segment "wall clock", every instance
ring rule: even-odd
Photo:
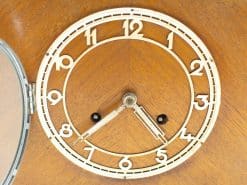
[[[34,113],[38,116],[40,129],[46,136],[47,147],[51,150],[71,168],[76,168],[78,173],[84,173],[96,178],[101,178],[109,182],[127,182],[131,179],[141,180],[155,178],[174,171],[189,163],[193,165],[200,165],[193,162],[194,155],[205,142],[212,131],[217,119],[221,102],[221,87],[217,65],[206,45],[190,28],[178,20],[168,15],[163,11],[156,11],[148,8],[128,7],[122,7],[102,10],[79,19],[70,25],[58,34],[57,38],[50,41],[48,50],[43,52],[35,83],[29,83],[18,58],[5,42],[1,41],[2,60],[8,61],[6,65],[11,65],[19,75],[17,87],[13,87],[10,91],[18,92],[19,101],[25,104],[20,111],[24,117],[21,127],[16,128],[17,136],[13,146],[18,148],[16,155],[12,155],[5,170],[5,184],[11,183],[16,174],[24,147],[30,120],[29,116]]]
[[[36,97],[37,109],[41,123],[49,139],[66,158],[82,168],[97,174],[119,179],[136,178],[143,178],[162,173],[175,167],[190,157],[205,141],[214,126],[220,105],[220,85],[218,73],[214,60],[204,44],[192,31],[180,22],[164,14],[150,10],[130,7],[106,10],[92,15],[78,21],[62,33],[54,42],[44,57],[38,74],[36,88]],[[125,47],[133,45],[143,45],[153,51],[148,58],[144,55],[136,59],[135,48],[126,59],[111,58],[112,52],[111,48],[118,47]],[[116,97],[115,108],[104,116],[97,112],[107,99]],[[172,110],[180,112],[176,117],[167,113],[169,106],[179,100],[181,110]],[[90,63],[98,63],[94,55],[102,56],[97,65],[103,65],[96,73],[90,69]],[[158,40],[149,30],[155,29],[164,35],[163,40]],[[125,115],[125,119],[120,120],[114,119],[124,111],[128,114],[134,114],[136,119]],[[105,89],[106,99],[103,93],[98,101],[93,102],[100,88]],[[190,54],[180,52],[176,46],[180,41]],[[74,43],[81,44],[81,50],[76,53],[72,53]],[[178,97],[175,99],[169,98],[170,88],[173,94],[181,94],[182,100]],[[114,24],[115,30],[104,32],[108,24]],[[111,143],[106,141],[110,138],[119,142],[111,149]],[[119,84],[107,84],[107,79],[111,82],[110,78],[115,78]],[[149,68],[149,73],[137,72],[143,67]],[[118,131],[125,132],[122,139],[115,135]],[[177,79],[174,75],[175,71],[184,74]],[[147,109],[150,103],[154,104],[152,113]],[[147,100],[141,91],[146,90],[145,94],[150,93]],[[106,131],[109,125],[113,128],[112,132]],[[102,48],[106,54],[96,53]],[[59,76],[53,84],[53,76]],[[178,85],[175,81],[182,81],[183,85]],[[201,116],[196,121],[192,118],[197,116]],[[144,78],[151,82],[144,83]],[[142,133],[139,139],[137,133]],[[89,75],[95,75],[94,79]],[[60,114],[59,120],[56,114]],[[168,74],[171,70],[173,74]],[[173,81],[171,85],[168,81]],[[90,84],[94,84],[93,89]],[[92,121],[89,120],[91,114]],[[78,102],[73,104],[69,102]],[[169,127],[173,127],[170,131]]]
[[[161,173],[173,168],[184,161],[194,153],[206,139],[213,127],[218,113],[220,102],[220,86],[218,74],[215,63],[207,48],[194,33],[181,23],[166,15],[151,10],[136,8],[118,8],[100,12],[80,20],[71,26],[57,38],[46,54],[41,65],[38,76],[36,93],[38,114],[42,125],[48,137],[58,150],[71,161],[81,167],[97,174],[119,179],[146,177]],[[88,119],[94,112],[98,112],[101,105],[108,101],[111,110],[103,114],[101,120],[94,124]],[[177,110],[183,118],[167,114],[170,105],[179,100],[181,110]],[[135,48],[143,45],[153,51],[147,56],[135,55]],[[116,57],[111,59],[112,52],[120,52],[125,46],[130,47],[127,58]],[[155,117],[162,119],[159,114],[168,116],[171,121],[159,126]],[[180,42],[192,53],[188,56],[177,49],[176,44]],[[163,40],[159,40],[150,30],[156,29],[159,34],[164,35]],[[81,44],[81,50],[76,53],[72,53],[74,44]],[[175,99],[169,98],[170,89],[174,90],[170,93],[181,95]],[[183,73],[178,79],[167,71]],[[51,85],[53,76],[60,75],[60,80]],[[102,66],[98,69],[90,68],[90,63]],[[93,101],[99,94],[94,91],[102,92],[101,97],[97,102]],[[134,114],[136,118],[128,115],[120,117],[123,110],[128,114]],[[138,72],[142,68],[149,68],[148,73]],[[56,120],[56,113],[63,111],[60,119]],[[115,146],[111,147],[112,143],[108,142],[109,138],[116,141]],[[114,25],[114,30],[108,30],[109,23]],[[120,131],[124,132],[123,139],[118,137]],[[191,117],[203,115],[196,121]],[[182,81],[184,85],[176,85],[176,81]],[[116,96],[116,101],[111,106],[111,100]],[[169,77],[174,85],[167,83]],[[148,107],[152,102],[154,111]],[[146,91],[147,97],[141,91]],[[177,147],[174,152],[172,147]],[[105,54],[99,52],[103,50]],[[170,131],[168,127],[173,127]],[[101,59],[97,59],[96,55]],[[181,59],[189,57],[185,60]],[[78,80],[77,76],[81,76]]]

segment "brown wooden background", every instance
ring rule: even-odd
[[[109,8],[128,6],[133,6],[154,9],[175,17],[196,32],[209,48],[215,59],[220,74],[222,89],[222,102],[219,117],[212,133],[202,148],[186,163],[167,173],[141,180],[115,180],[97,176],[81,169],[67,161],[55,148],[46,137],[36,115],[34,115],[28,140],[22,163],[16,178],[15,185],[54,185],[58,184],[81,185],[106,185],[110,184],[121,185],[163,185],[186,184],[195,185],[202,184],[213,185],[217,184],[232,185],[243,185],[247,183],[247,99],[245,95],[247,91],[247,54],[246,50],[247,36],[247,0],[224,1],[204,0],[195,1],[191,0],[176,0],[172,1],[158,0],[135,1],[127,0],[118,1],[112,0],[76,0],[72,1],[66,0],[42,0],[38,1],[28,0],[23,1],[11,0],[1,0],[0,5],[0,38],[4,39],[16,52],[20,57],[30,81],[35,81],[38,69],[42,58],[51,43],[62,31],[74,22],[91,13]]]

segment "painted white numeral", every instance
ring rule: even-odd
[[[86,30],[84,35],[86,38],[86,42],[87,46],[94,45],[97,43],[97,33],[96,29],[91,30],[89,29],[87,30]]]
[[[72,136],[73,132],[69,124],[68,123],[64,123],[59,131],[59,134],[61,137],[68,138]]]
[[[163,149],[159,149],[156,154],[157,156],[155,159],[157,162],[162,164],[166,163],[166,162],[168,158],[166,151],[167,153],[167,151]]]
[[[132,162],[127,158],[129,157],[124,157],[124,158],[120,160],[119,164],[119,168],[123,170],[129,170],[132,166]]]
[[[194,139],[196,138],[189,133],[186,133],[186,130],[188,129],[184,128],[181,130],[180,140],[181,139],[183,139],[188,141],[189,142]]]
[[[56,90],[52,90],[48,93],[47,98],[51,103],[51,105],[56,105],[63,97],[60,91]]]
[[[208,99],[208,95],[198,95],[197,94],[196,99],[200,100],[195,102],[194,103],[195,109],[199,110],[203,110],[207,108],[209,104]]]
[[[143,34],[139,33],[142,29],[143,27],[143,23],[139,20],[137,19],[129,20],[128,19],[124,21],[123,26],[124,30],[124,34],[125,36],[138,37],[143,37]]]
[[[91,147],[87,146],[89,147],[84,147],[85,152],[86,151],[90,151],[89,152],[87,159],[89,162],[91,160],[93,153],[95,149],[96,148]]]
[[[65,55],[61,56],[57,59],[56,64],[56,70],[59,71],[60,71],[61,67],[63,69],[70,69],[73,65],[74,62],[72,57],[68,55]]]
[[[203,74],[202,69],[203,71],[204,66],[204,62],[200,60],[196,59],[197,60],[193,60],[190,65],[191,70],[190,75],[198,76],[202,76]]]
[[[173,50],[173,41],[174,33],[172,32],[170,32],[167,37],[168,44],[167,48],[171,50],[172,48]]]

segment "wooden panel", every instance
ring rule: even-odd
[[[52,184],[67,184],[120,185],[128,184],[135,185],[144,185],[155,184],[159,185],[188,184],[194,185],[203,184],[209,184],[240,185],[247,184],[247,123],[247,101],[245,97],[247,90],[247,64],[246,60],[247,26],[247,4],[245,0],[233,1],[215,1],[211,0],[205,1],[201,0],[197,1],[185,0],[164,1],[158,0],[135,1],[129,0],[122,1],[106,0],[98,1],[94,0],[74,1],[47,0],[35,1],[28,0],[24,1],[10,0],[0,2],[0,37],[10,44],[19,56],[24,66],[30,81],[35,82],[38,69],[45,52],[54,40],[63,30],[76,21],[94,12],[110,8],[126,6],[132,6],[152,9],[163,12],[176,18],[196,32],[209,48],[216,62],[220,75],[222,90],[222,102],[218,120],[212,133],[201,149],[190,159],[180,166],[166,173],[149,178],[138,180],[116,180],[98,176],[84,170],[74,165],[60,154],[50,142],[45,135],[36,114],[32,117],[32,123],[25,153],[15,181],[14,185],[31,184],[43,185]],[[137,63],[139,69],[145,74],[144,66]],[[135,77],[136,82],[142,80]],[[116,85],[117,90],[123,88]],[[171,105],[176,109],[178,105]],[[155,111],[154,106],[150,111]],[[120,56],[124,57],[124,51]],[[135,85],[133,88],[139,89]],[[100,52],[105,53],[104,49]],[[148,54],[152,55],[151,50]],[[124,80],[120,82],[125,84]]]

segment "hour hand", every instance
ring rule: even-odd
[[[165,138],[165,134],[160,128],[150,115],[144,108],[144,107],[138,105],[137,102],[137,98],[135,94],[131,93],[128,93],[124,96],[123,101],[123,102],[126,107],[133,108],[135,114],[138,118],[150,132],[154,137],[156,139],[161,141],[162,143],[167,144],[167,139]]]
[[[89,129],[79,136],[77,140],[73,143],[75,144],[79,141],[81,140],[85,140],[85,139],[93,134],[98,130],[104,126],[108,123],[113,119],[121,112],[126,108],[125,106],[121,105],[121,106],[117,108],[119,109],[114,110],[106,116],[103,119],[96,123],[96,125],[95,125]]]
[[[160,128],[157,124],[147,112],[143,107],[136,104],[133,108],[134,108],[135,111],[134,112],[135,114],[144,125],[151,133],[154,137],[154,138],[158,140],[158,139],[162,141],[160,142],[167,143],[167,139],[165,138],[165,134]]]

